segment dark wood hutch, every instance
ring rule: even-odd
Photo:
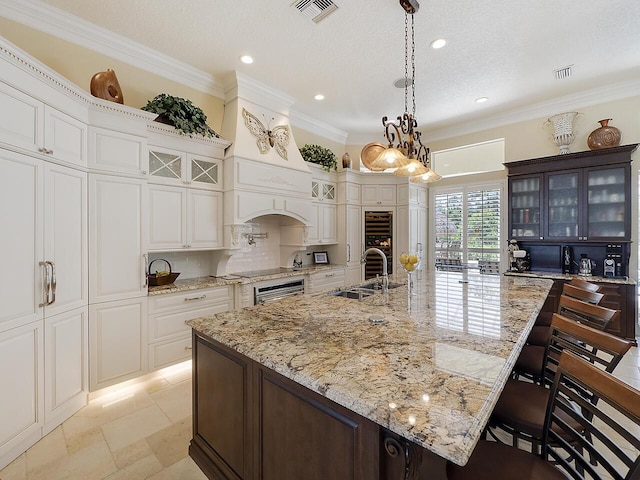
[[[630,279],[629,260],[631,253],[631,203],[631,156],[639,144],[632,144],[605,149],[580,152],[504,163],[508,170],[508,231],[509,238],[517,240],[520,247],[530,254],[531,272],[567,273],[566,279],[556,280],[544,309],[555,312],[563,285],[571,275],[578,274],[578,261],[583,254],[595,262],[593,282],[602,284],[605,295],[602,305],[622,310],[620,319],[609,326],[606,330],[625,338],[635,339],[635,326],[637,322],[637,303],[636,282]],[[604,277],[604,263],[607,253],[614,250],[621,253],[621,266],[610,276],[625,282],[596,281],[598,277]],[[563,247],[570,247],[572,258],[571,266],[563,268]]]

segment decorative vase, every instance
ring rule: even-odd
[[[573,141],[575,137],[573,130],[573,123],[578,114],[577,112],[564,112],[566,113],[557,114],[549,118],[546,123],[552,123],[554,130],[552,136],[554,142],[559,148],[560,146],[559,154],[566,154],[570,153],[569,146]]]
[[[615,127],[607,125],[613,119],[598,120],[601,126],[589,134],[587,141],[588,147],[592,150],[614,147],[619,145],[621,141],[621,132]]]
[[[343,169],[347,169],[351,168],[351,161],[350,156],[348,152],[346,152],[342,157],[342,165]]]

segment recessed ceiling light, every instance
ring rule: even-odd
[[[324,99],[325,98],[324,95],[320,94],[318,94],[314,96],[315,100],[318,100],[319,101]]]
[[[248,55],[245,55],[240,58],[240,59],[243,63],[248,64],[252,64],[253,62],[254,61],[252,57]]]
[[[488,98],[486,97],[480,97],[475,100],[476,103],[484,103],[488,101]]]
[[[430,45],[432,49],[438,49],[444,47],[446,44],[447,43],[445,39],[437,39],[433,41],[432,41]]]

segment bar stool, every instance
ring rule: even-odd
[[[547,347],[544,362],[544,372],[545,378],[541,385],[512,379],[508,380],[496,404],[488,424],[490,428],[498,428],[512,435],[513,446],[517,446],[519,438],[532,442],[532,451],[542,440],[546,407],[550,393],[549,386],[555,379],[558,361],[563,351],[570,351],[611,374],[624,355],[632,347],[632,342],[580,323],[558,314],[554,314],[551,329],[551,337]],[[571,425],[575,422],[568,417],[566,421]]]
[[[604,296],[602,293],[593,292],[592,289],[583,289],[570,284],[564,284],[562,294],[589,303],[598,305]],[[547,325],[536,323],[532,329],[527,340],[527,344],[545,346],[549,337],[548,325],[550,324],[550,316],[549,318],[549,324]],[[579,280],[583,283],[589,283],[583,281]]]
[[[565,350],[562,353],[550,393],[542,431],[542,447],[540,455],[534,455],[502,443],[480,440],[466,466],[461,467],[448,462],[446,467],[447,479],[452,480],[497,480],[508,479],[531,480],[550,480],[572,478],[576,480],[615,478],[629,480],[638,479],[640,475],[640,439],[637,434],[640,423],[640,391],[625,384],[606,372]],[[573,421],[573,429],[562,417],[570,417]],[[581,414],[577,413],[574,406],[581,405]]]
[[[574,278],[567,284],[575,287],[592,292],[599,292],[600,286],[590,282],[584,280],[579,278]],[[558,312],[540,312],[535,322],[535,326],[548,326],[551,324],[551,320],[552,314]]]
[[[558,311],[564,316],[579,322],[601,330],[604,330],[608,323],[619,316],[620,311],[611,309],[597,305],[594,305],[563,294],[560,299]],[[524,346],[516,362],[514,369],[514,376],[521,376],[539,382],[542,378],[546,341],[545,346],[530,344]],[[550,330],[546,327],[542,328],[546,328],[547,342],[550,335]]]

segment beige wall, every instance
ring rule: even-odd
[[[122,90],[125,104],[135,108],[140,108],[158,94],[165,93],[188,99],[203,110],[207,116],[207,123],[215,130],[219,132],[221,127],[224,108],[223,99],[209,95],[114,59],[108,55],[95,52],[0,17],[0,31],[4,37],[85,91],[90,92],[90,80],[95,73],[111,68],[115,71]]]

